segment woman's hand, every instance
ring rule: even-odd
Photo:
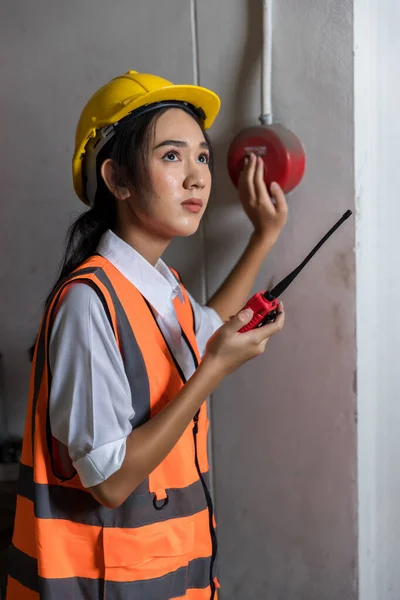
[[[243,310],[233,317],[215,333],[209,341],[207,345],[204,362],[212,358],[217,368],[221,369],[224,376],[232,372],[249,360],[264,353],[267,344],[271,336],[282,329],[284,324],[285,316],[282,303],[279,307],[280,313],[274,322],[244,333],[239,333],[240,329],[251,321],[254,312],[250,309]]]
[[[246,157],[244,167],[240,175],[238,189],[241,202],[246,213],[254,227],[254,234],[260,242],[263,242],[271,248],[277,240],[281,231],[287,221],[288,208],[284,193],[277,183],[272,183],[270,187],[271,195],[269,193],[264,181],[264,160],[252,153],[249,157]]]

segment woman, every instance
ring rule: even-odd
[[[75,192],[90,207],[72,226],[60,276],[47,301],[35,349],[20,472],[15,528],[9,563],[8,600],[55,599],[217,599],[215,524],[208,480],[206,399],[226,376],[248,360],[263,353],[268,339],[284,325],[283,309],[276,322],[250,332],[237,333],[252,317],[251,311],[240,311],[247,299],[260,266],[285,224],[288,206],[278,185],[272,186],[273,202],[264,184],[262,162],[253,155],[248,158],[241,177],[240,198],[255,229],[241,259],[206,308],[197,304],[184,288],[177,273],[168,269],[160,257],[174,237],[195,234],[207,205],[211,189],[212,151],[206,132],[219,111],[219,98],[212,92],[196,86],[176,86],[156,76],[132,71],[105,84],[86,104],[77,127],[73,171]]]

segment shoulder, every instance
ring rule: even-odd
[[[57,314],[61,309],[69,313],[78,315],[84,312],[89,312],[93,310],[100,301],[97,293],[93,287],[83,282],[75,281],[66,286],[59,300]]]
[[[101,329],[106,328],[107,331],[111,326],[102,302],[96,290],[92,286],[82,282],[74,281],[67,286],[63,292],[57,304],[52,329],[52,338],[61,329],[67,327],[72,332],[80,333],[87,332],[91,328]]]

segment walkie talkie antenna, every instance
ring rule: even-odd
[[[352,211],[348,210],[328,232],[312,250],[300,265],[280,282],[271,290],[269,292],[273,297],[278,298],[287,288],[313,257],[320,248],[343,223],[346,220],[352,215]]]

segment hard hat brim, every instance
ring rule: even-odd
[[[89,204],[84,194],[82,178],[82,160],[85,152],[85,148],[89,140],[96,135],[96,131],[105,126],[115,124],[136,109],[140,107],[164,101],[173,100],[185,102],[203,110],[206,117],[204,121],[204,129],[209,129],[213,123],[220,109],[220,99],[215,93],[208,89],[192,85],[169,85],[146,93],[140,96],[125,100],[121,105],[121,109],[117,111],[106,120],[95,120],[93,128],[79,146],[75,148],[72,164],[74,189],[80,199],[86,204]]]

